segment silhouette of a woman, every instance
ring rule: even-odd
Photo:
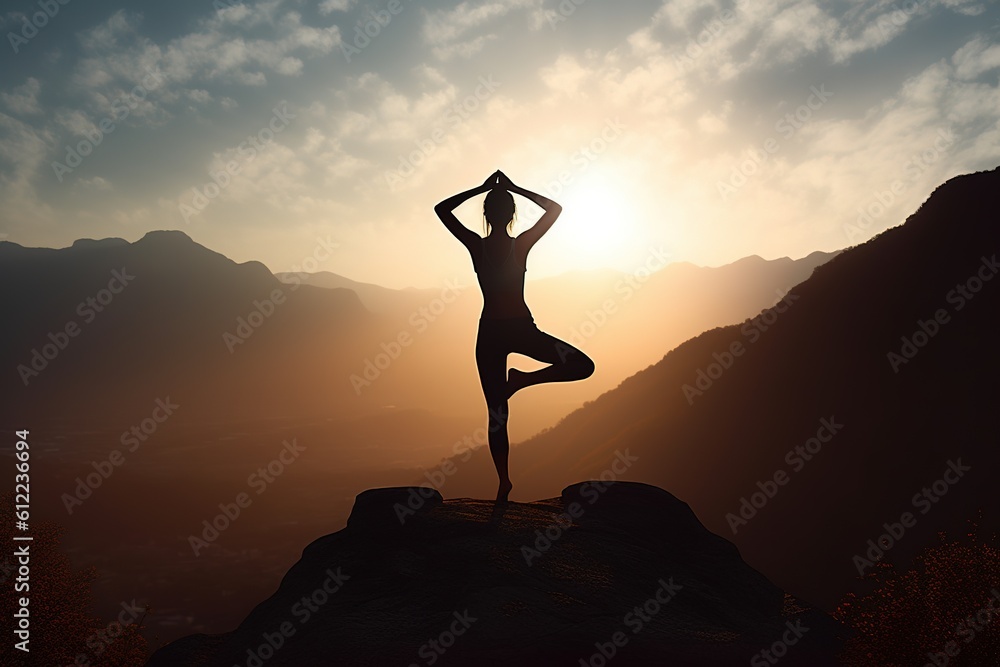
[[[580,350],[538,329],[524,300],[523,291],[527,255],[532,246],[547,232],[562,211],[561,206],[548,198],[515,185],[498,169],[481,185],[446,199],[435,206],[435,212],[447,228],[469,250],[483,295],[484,304],[479,323],[475,354],[480,379],[489,414],[489,446],[499,479],[497,503],[506,503],[512,486],[508,469],[509,442],[507,430],[508,400],[515,392],[536,384],[579,380],[589,377],[594,371],[594,362]],[[488,231],[485,239],[462,225],[453,213],[453,209],[468,199],[487,191],[483,212]],[[531,228],[514,238],[507,231],[514,225],[515,203],[511,193],[522,195],[539,205],[545,212]],[[513,368],[507,375],[507,358],[510,353],[520,353],[551,365],[530,373]]]

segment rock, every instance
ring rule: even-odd
[[[585,482],[567,487],[561,497],[497,508],[489,501],[470,499],[443,500],[438,493],[414,487],[369,490],[359,495],[346,528],[311,543],[271,597],[260,604],[230,634],[188,636],[158,650],[147,664],[259,667],[329,665],[605,665],[746,665],[763,649],[781,657],[781,665],[834,665],[840,628],[832,619],[788,596],[745,563],[732,543],[705,530],[687,505],[662,489],[632,482]]]
[[[441,504],[444,500],[438,491],[429,487],[391,487],[367,490],[358,495],[347,524],[350,529],[361,531],[399,528],[405,526],[408,519],[415,515],[429,510]]]

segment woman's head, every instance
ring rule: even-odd
[[[484,219],[487,226],[487,233],[489,233],[489,227],[498,227],[508,225],[508,232],[515,222],[516,211],[514,199],[511,193],[503,188],[491,189],[486,196],[483,209]]]

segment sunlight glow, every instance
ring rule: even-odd
[[[604,165],[593,165],[557,199],[563,206],[563,219],[558,222],[559,245],[572,253],[580,266],[610,266],[620,262],[624,254],[635,241],[636,224],[638,212],[633,188],[624,176],[623,172]]]

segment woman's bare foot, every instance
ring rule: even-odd
[[[523,378],[528,375],[528,373],[515,368],[511,368],[508,373],[507,388],[507,398],[509,399],[515,393],[524,387]]]
[[[508,480],[500,481],[496,501],[498,503],[507,503],[509,494],[512,488],[512,483]]]

